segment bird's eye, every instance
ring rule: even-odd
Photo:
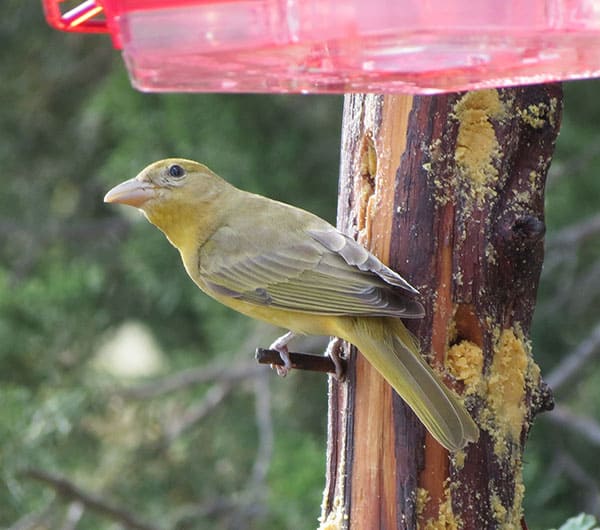
[[[169,166],[168,171],[168,172],[171,177],[178,178],[183,176],[185,172],[183,168],[179,165],[175,164]]]

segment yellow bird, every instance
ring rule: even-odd
[[[184,159],[167,159],[151,164],[135,177],[116,186],[106,194],[105,202],[130,205],[141,209],[149,221],[160,229],[180,252],[186,271],[199,288],[218,301],[244,314],[290,330],[273,344],[288,367],[287,342],[296,334],[336,336],[354,344],[413,410],[429,431],[444,447],[453,451],[478,438],[478,428],[456,395],[442,383],[421,356],[416,341],[399,319],[423,317],[423,306],[413,298],[417,291],[399,275],[356,242],[319,217],[301,209],[235,188],[202,164]]]

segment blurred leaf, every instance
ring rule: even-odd
[[[599,530],[599,526],[596,526],[597,522],[595,517],[587,514],[582,513],[577,516],[571,518],[566,521],[558,530]]]

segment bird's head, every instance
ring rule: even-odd
[[[215,214],[215,209],[223,192],[234,188],[204,165],[190,160],[172,158],[156,162],[143,169],[137,176],[114,187],[104,197],[105,202],[129,205],[141,209],[151,223],[160,228],[175,245],[179,247],[178,240],[181,234],[190,228],[205,225]]]

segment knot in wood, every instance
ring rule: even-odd
[[[545,234],[546,227],[544,222],[534,215],[523,215],[509,221],[500,227],[499,234],[505,246],[510,247],[515,250],[525,250],[530,247],[541,241]]]
[[[512,226],[511,230],[515,238],[524,242],[528,241],[532,243],[535,243],[541,240],[545,234],[546,229],[545,224],[543,221],[532,215],[527,215],[516,218]]]
[[[532,396],[532,415],[534,416],[540,413],[553,410],[555,406],[554,396],[552,390],[548,384],[541,380],[538,389]]]

